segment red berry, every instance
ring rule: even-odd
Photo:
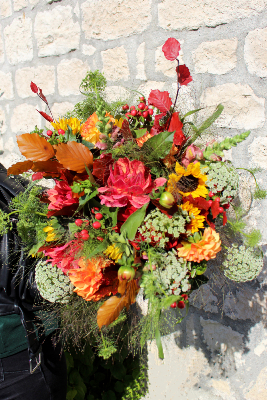
[[[140,103],[138,106],[138,107],[140,110],[144,110],[145,108],[145,104],[144,103]]]
[[[89,239],[89,235],[87,232],[87,235],[83,234],[85,235],[81,235],[81,239],[85,241]]]
[[[94,229],[99,229],[101,227],[101,223],[98,221],[97,221],[92,224],[92,225]]]
[[[88,231],[85,229],[83,229],[80,233],[83,235],[88,235]]]
[[[132,108],[131,114],[132,116],[136,116],[137,114],[137,110],[133,109]]]
[[[94,210],[99,211],[99,208],[98,207],[94,207]]]
[[[100,213],[96,213],[95,216],[95,217],[97,220],[101,220],[103,217],[104,216]]]
[[[59,135],[64,135],[65,133],[65,131],[61,129],[59,129],[58,132]]]
[[[141,96],[140,99],[140,101],[145,103],[146,102],[145,97]]]
[[[187,294],[183,294],[180,296],[184,298],[184,301],[187,301],[188,299],[188,295]]]
[[[177,304],[178,308],[182,309],[185,308],[185,304],[184,301],[179,301]]]
[[[148,111],[144,111],[142,115],[143,115],[144,118],[147,118],[149,115]]]
[[[148,110],[148,106],[145,106],[144,110],[146,110],[144,111]]]
[[[175,302],[171,304],[170,307],[172,308],[176,308],[177,307],[177,303]]]
[[[128,119],[131,114],[128,112],[125,114],[125,115]]]
[[[215,198],[214,202],[215,201],[219,203],[220,201],[220,197],[216,197],[218,198]]]
[[[101,237],[97,237],[97,240],[101,241],[105,240]]]
[[[142,112],[140,111],[138,111],[138,116],[142,116]]]
[[[149,110],[148,108],[148,112],[150,116],[152,116],[154,112],[154,110],[150,108]]]
[[[218,210],[221,214],[224,210],[224,208],[223,207],[219,207]]]
[[[135,106],[131,106],[130,109],[130,110],[134,110],[135,108]]]
[[[211,207],[211,206],[213,202],[214,201],[210,200],[208,202],[209,207]]]
[[[47,130],[47,132],[46,132],[49,137],[52,136],[53,132],[51,130]]]
[[[84,222],[80,219],[76,219],[75,222],[76,226],[81,226],[83,223]]]
[[[227,204],[223,205],[224,209],[229,209],[230,205],[231,204]]]
[[[208,195],[210,196],[208,197],[213,197],[214,195],[214,193],[210,191]]]
[[[128,110],[129,108],[128,104],[124,104],[126,105],[122,106],[123,111],[124,110]]]

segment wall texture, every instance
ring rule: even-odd
[[[248,139],[227,155],[239,167],[259,167],[263,169],[257,175],[260,184],[267,189],[267,148],[265,99],[267,95],[267,0],[86,0],[0,0],[0,91],[0,121],[3,121],[0,134],[0,150],[5,150],[0,160],[6,167],[21,159],[16,143],[16,135],[33,129],[36,124],[40,127],[45,124],[35,109],[46,111],[40,101],[29,89],[31,79],[44,90],[56,118],[71,109],[82,97],[79,93],[79,85],[88,70],[102,70],[108,81],[107,98],[112,100],[129,96],[128,88],[133,88],[147,95],[151,89],[168,90],[173,97],[176,89],[174,64],[164,58],[161,48],[167,37],[174,37],[180,41],[182,48],[180,60],[189,67],[194,80],[188,87],[183,87],[179,96],[179,107],[182,112],[202,106],[199,121],[212,112],[218,103],[223,103],[225,109],[211,133],[221,137],[228,136],[250,129],[251,133]],[[267,269],[254,282],[238,285],[230,284],[219,273],[191,299],[192,306],[189,315],[165,341],[166,357],[164,361],[158,361],[154,343],[150,344],[149,363],[150,391],[145,400],[244,400],[267,400],[267,354],[266,307]],[[250,225],[261,228],[263,250],[267,253],[267,200],[259,204],[255,201],[247,216]],[[253,183],[243,170],[241,177],[243,184],[243,202],[247,203],[247,190]]]

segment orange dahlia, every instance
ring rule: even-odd
[[[73,284],[75,288],[74,291],[76,293],[87,301],[91,301],[92,300],[97,301],[106,296],[117,293],[117,288],[118,282],[117,275],[117,271],[113,271],[108,268],[112,263],[111,261],[102,257],[98,257],[90,259],[80,259],[78,263],[80,268],[70,270],[68,275],[70,280]]]
[[[183,247],[178,248],[178,256],[183,258],[189,261],[200,262],[205,259],[206,260],[215,259],[216,255],[221,249],[221,242],[219,234],[216,231],[209,227],[210,228],[206,228],[202,237],[198,234],[194,236],[199,238],[199,240],[195,242],[182,242]]]
[[[96,125],[99,120],[97,115],[96,112],[90,116],[84,124],[82,124],[80,133],[84,140],[88,141],[94,144],[96,144],[99,140],[101,133],[99,130]],[[110,122],[114,123],[115,119],[108,113],[106,113],[106,117],[110,117],[109,122],[110,124]]]

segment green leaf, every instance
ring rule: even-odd
[[[77,212],[81,210],[89,200],[90,200],[98,194],[98,192],[99,191],[95,190],[94,191],[79,198],[79,206],[77,210]]]
[[[77,390],[76,389],[72,389],[68,391],[66,396],[66,400],[73,400],[75,397],[77,393]]]
[[[124,384],[122,382],[118,381],[117,380],[114,386],[115,391],[120,393],[124,391]]]
[[[102,400],[117,400],[115,393],[111,390],[108,390],[108,391],[102,394]]]
[[[158,355],[160,359],[164,359],[164,354],[162,345],[160,332],[158,328],[157,328],[155,332],[155,337],[158,350]]]
[[[143,129],[138,129],[134,131],[136,135],[136,138],[139,138],[145,135],[147,131],[147,129],[145,128]]]
[[[102,253],[107,248],[109,244],[107,240],[105,240],[99,244],[89,255],[88,257],[90,257],[90,258],[96,255],[97,254]]]
[[[101,212],[104,216],[105,217],[106,215],[112,219],[112,227],[116,226],[117,222],[117,216],[119,208],[120,207],[108,207],[104,205],[104,206],[101,207]]]
[[[81,143],[86,146],[90,151],[92,149],[96,146],[94,144],[88,141],[84,140],[83,139]]]
[[[111,374],[118,380],[123,380],[123,379],[126,374],[126,369],[123,364],[122,364],[119,362],[115,362],[112,366],[110,370]]]
[[[137,230],[143,221],[145,217],[148,204],[145,204],[144,206],[136,211],[128,217],[128,218],[121,227],[121,232],[125,232],[126,235],[129,240],[134,240]]]
[[[169,136],[173,136],[173,132],[164,131],[159,134],[154,136],[144,143],[143,148],[143,150],[147,151],[152,159],[159,159],[163,158],[170,152],[172,145],[172,141],[168,140]]]
[[[224,108],[225,107],[221,104],[219,104],[216,109],[214,113],[207,119],[204,121],[198,130],[199,135],[200,134],[214,123],[216,119],[220,116]]]
[[[195,113],[199,112],[202,108],[198,108],[200,109],[197,109],[187,112],[184,116],[180,118],[181,122],[183,122],[185,118]]]
[[[165,309],[168,309],[172,303],[173,304],[175,302],[180,300],[181,298],[181,296],[177,295],[173,295],[166,297],[162,299],[161,303],[161,307]]]
[[[70,126],[68,124],[68,127],[66,131],[64,136],[66,137],[67,141],[73,141],[77,142],[77,136],[72,134],[72,130]]]

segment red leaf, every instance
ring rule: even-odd
[[[185,85],[185,86],[193,80],[193,79],[190,74],[189,68],[185,66],[187,65],[179,65],[181,66],[176,67],[176,71],[178,76],[178,81],[180,84],[181,85]]]
[[[165,43],[162,48],[163,53],[164,51],[165,58],[171,61],[173,61],[178,57],[180,49],[181,49],[180,44],[175,38],[169,38]]]
[[[148,104],[152,105],[159,109],[162,113],[166,114],[169,111],[172,104],[172,101],[170,97],[169,98],[169,94],[167,91],[161,92],[158,90],[152,90],[150,93],[148,100]]]
[[[35,93],[38,93],[38,88],[36,84],[32,82],[31,82],[30,86],[31,90]]]
[[[47,121],[52,122],[53,122],[53,120],[49,115],[44,112],[37,110]]]
[[[219,210],[220,206],[219,202],[215,201],[213,201],[211,206],[211,210],[213,218],[214,219],[218,216],[220,212]]]
[[[188,195],[190,196],[184,197],[184,202],[188,201],[200,209],[205,210],[209,210],[210,206],[208,202],[208,201],[201,197],[195,198],[192,197],[192,195]]]
[[[172,115],[171,120],[168,131],[171,132],[175,132],[173,141],[174,145],[179,146],[180,146],[185,142],[186,138],[182,131],[183,123],[180,121],[178,112],[174,112]]]
[[[36,172],[38,173],[34,173],[32,176],[32,181],[39,180],[43,178],[44,174],[43,172]]]
[[[48,104],[46,97],[43,95],[42,91],[43,90],[39,88],[39,95],[42,100],[47,104]]]
[[[129,126],[129,123],[127,119],[124,119],[123,123],[122,124],[122,128],[121,126],[120,132],[122,133],[123,137],[125,140],[129,140],[133,139],[133,136]]]
[[[99,180],[101,185],[105,186],[105,185],[110,174],[110,165],[112,165],[114,161],[112,158],[112,154],[111,153],[105,154],[103,153],[100,157],[99,159],[94,160],[93,165],[93,169],[92,174]]]
[[[227,222],[227,216],[225,211],[223,211],[223,227]]]

